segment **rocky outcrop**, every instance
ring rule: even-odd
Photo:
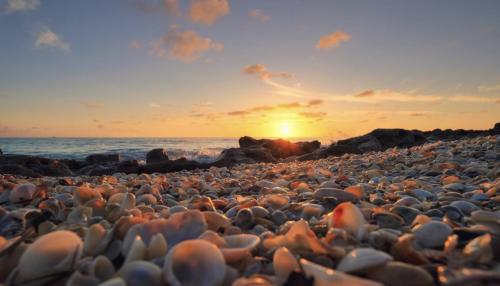
[[[121,155],[112,153],[110,154],[93,154],[86,157],[85,161],[89,163],[95,164],[110,163],[116,163],[120,161],[120,156]]]
[[[0,152],[0,174],[13,174],[30,177],[86,175],[90,176],[109,175],[119,172],[128,173],[164,173],[184,170],[205,169],[212,166],[221,167],[232,166],[241,164],[286,162],[296,160],[314,160],[331,156],[339,156],[349,153],[360,154],[375,151],[382,151],[392,147],[406,148],[423,144],[428,141],[445,140],[454,140],[479,136],[500,135],[500,122],[491,129],[487,130],[443,130],[437,129],[430,131],[409,130],[401,129],[377,129],[367,134],[339,141],[325,148],[321,148],[318,141],[294,143],[286,140],[256,139],[246,136],[239,139],[240,148],[232,148],[224,150],[214,162],[204,163],[182,158],[175,160],[170,160],[164,149],[155,149],[148,152],[145,165],[139,164],[137,160],[121,161],[119,154],[94,154],[81,161],[75,160],[58,160],[22,155],[4,155]]]
[[[269,150],[272,156],[277,159],[282,159],[287,158],[293,156],[298,156],[310,153],[320,148],[321,143],[317,140],[309,142],[291,142],[286,140],[280,139],[273,140],[269,139],[262,139],[258,140],[248,136],[244,136],[239,139],[239,144],[241,149],[254,148],[263,148]]]
[[[321,152],[321,157],[334,156],[338,156],[349,153],[359,154],[374,151],[382,151],[394,147],[405,148],[423,144],[427,141],[426,137],[420,132],[401,129],[377,129],[367,134],[360,136],[338,141],[337,143],[333,144]]]
[[[169,159],[165,149],[161,148],[157,148],[150,151],[146,154],[146,164],[153,164],[168,161]]]
[[[22,175],[31,177],[50,176],[70,176],[72,173],[67,165],[57,160],[42,158],[34,156],[20,155],[0,155],[0,173],[9,173]]]

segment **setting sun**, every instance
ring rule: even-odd
[[[293,131],[289,122],[281,122],[278,127],[279,127],[279,136],[287,138],[288,137],[292,137],[292,135]]]

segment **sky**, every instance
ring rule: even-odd
[[[258,137],[313,137],[328,140],[360,135],[376,128],[400,128],[430,130],[437,128],[489,129],[500,119],[500,0],[389,1],[385,0],[141,0],[0,0],[0,136],[9,137],[39,136],[81,137],[236,137],[247,135]]]

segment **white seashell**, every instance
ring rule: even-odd
[[[363,237],[365,230],[364,225],[366,222],[363,215],[359,209],[355,205],[350,202],[345,202],[338,205],[329,216],[328,223],[329,227],[340,228],[345,230],[359,240]]]
[[[167,243],[163,235],[159,234],[155,234],[157,235],[154,235],[149,244],[146,250],[146,254],[145,259],[149,260],[160,257],[164,257],[166,255],[167,251],[168,248]]]
[[[394,259],[389,255],[384,252],[380,251],[370,248],[357,248],[348,253],[340,262],[337,267],[337,270],[342,272],[355,273],[361,272],[370,268],[380,266]]]
[[[372,281],[360,278],[350,275],[328,268],[322,266],[311,262],[304,259],[300,259],[300,264],[306,276],[314,278],[314,286],[349,286],[353,285],[360,286],[384,286],[377,282]]]
[[[89,229],[85,237],[84,242],[83,250],[85,255],[86,254],[92,256],[99,254],[102,249],[99,249],[98,246],[102,241],[106,234],[106,230],[105,229],[101,224],[97,223],[98,224],[93,224]]]
[[[159,233],[164,236],[168,246],[171,247],[184,240],[193,239],[197,238],[206,230],[207,225],[201,212],[197,210],[191,210],[183,212],[172,214],[168,219],[157,219],[141,224],[136,224],[129,229],[123,241],[122,254],[126,255],[137,235],[139,235],[146,245],[148,246],[153,236]]]
[[[329,253],[330,249],[318,239],[313,231],[309,227],[308,223],[302,219],[295,222],[290,222],[291,226],[289,230],[285,234],[267,238],[263,241],[263,245],[265,249],[269,249],[276,248],[283,246],[293,250],[300,249],[305,249],[313,252],[317,254],[325,254]]]
[[[286,247],[279,247],[275,252],[273,256],[273,266],[275,274],[279,283],[285,283],[288,279],[289,275],[294,271],[300,271],[299,265],[296,259]]]
[[[205,211],[203,212],[202,212],[208,226],[208,229],[213,231],[217,231],[223,227],[224,227],[231,224],[231,220],[224,215],[216,212],[210,211]]]
[[[83,243],[77,235],[70,231],[63,230],[59,231],[55,231],[40,237],[32,244],[31,243],[21,257],[18,266],[17,284],[27,280],[36,279],[54,273],[65,271],[69,271],[73,269],[75,262],[79,260],[82,254]]]
[[[207,230],[201,235],[200,235],[198,239],[206,240],[207,241],[215,245],[220,248],[226,246],[226,243],[224,239],[215,232],[211,230]]]
[[[260,239],[258,236],[250,234],[239,234],[235,235],[229,235],[223,237],[225,243],[220,249],[227,263],[233,263],[241,260],[246,257],[251,256],[251,251],[257,247],[260,243]]]
[[[154,264],[149,262],[143,261],[132,261],[134,262],[124,264],[118,272],[118,276],[124,279],[127,285],[145,285],[160,286],[164,284],[162,278],[162,273],[161,268]]]
[[[163,269],[165,279],[169,284],[173,286],[189,285],[214,286],[221,285],[224,280],[226,270],[226,266],[223,255],[219,249],[211,243],[203,240],[187,240],[180,243],[171,249],[165,258],[165,263]]]
[[[128,253],[127,254],[126,259],[124,263],[125,264],[135,261],[143,260],[145,258],[146,254],[146,250],[147,248],[144,242],[141,238],[140,236],[136,236],[135,240],[134,240],[130,249]]]

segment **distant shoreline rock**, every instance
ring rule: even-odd
[[[29,177],[54,176],[73,176],[84,175],[91,176],[110,175],[116,173],[164,173],[184,170],[205,169],[213,166],[218,167],[230,167],[238,164],[271,163],[279,162],[315,160],[332,156],[341,156],[345,154],[360,154],[368,152],[383,151],[392,148],[407,148],[424,144],[428,142],[454,140],[481,136],[500,135],[500,123],[496,123],[492,129],[486,130],[476,130],[452,129],[426,131],[399,129],[376,129],[367,134],[338,141],[327,147],[321,147],[319,141],[301,142],[292,142],[281,139],[257,139],[247,136],[239,138],[239,148],[224,149],[214,162],[206,163],[184,158],[170,160],[167,153],[164,149],[154,149],[147,153],[146,164],[142,165],[136,160],[121,160],[120,155],[115,153],[105,154],[94,154],[87,156],[85,160],[58,160],[26,155],[12,155],[0,153],[0,173],[18,175]]]

